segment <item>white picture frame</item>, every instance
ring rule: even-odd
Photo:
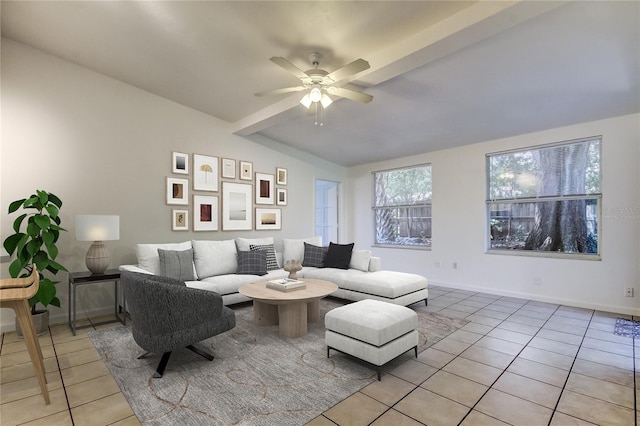
[[[288,204],[288,199],[287,201],[288,193],[287,189],[283,188],[277,188],[276,191],[276,205],[285,206]]]
[[[221,175],[222,178],[235,179],[236,177],[236,160],[227,158],[222,158]]]
[[[288,172],[286,168],[282,168],[278,167],[277,169],[276,167],[276,184],[279,185],[287,185],[288,177]]]
[[[275,208],[256,208],[256,219],[255,230],[279,230],[282,228],[281,217],[281,209]]]
[[[189,183],[188,179],[180,178],[166,177],[166,203],[169,205],[188,205],[188,195],[189,189],[188,187]]]
[[[177,174],[189,174],[189,155],[185,153],[179,152],[172,152],[172,173]]]
[[[219,158],[214,156],[210,156],[198,154],[193,154],[193,189],[201,191],[219,191],[219,185],[218,170],[219,168]]]
[[[251,230],[253,225],[252,192],[252,185],[248,184],[231,182],[222,182],[222,231],[239,230]]]
[[[273,205],[275,200],[274,185],[274,175],[272,174],[261,173],[257,172],[255,175],[255,204],[268,205]]]
[[[253,163],[248,161],[240,161],[240,172],[239,179],[242,180],[246,180],[251,181],[253,178]]]
[[[193,197],[193,231],[219,231],[219,196],[195,195]]]
[[[172,231],[188,231],[189,229],[188,216],[189,218],[189,211],[186,209],[172,209]]]

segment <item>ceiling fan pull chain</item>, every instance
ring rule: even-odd
[[[315,124],[316,126],[320,125],[322,127],[324,124],[322,118],[322,108],[319,102],[317,102],[315,103],[316,111],[316,119]]]

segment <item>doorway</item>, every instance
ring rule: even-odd
[[[330,242],[338,243],[338,230],[339,226],[338,217],[338,210],[339,182],[316,179],[315,184],[315,234],[321,236],[324,246]]]

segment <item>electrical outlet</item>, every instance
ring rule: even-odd
[[[452,268],[455,269],[457,269],[458,265],[457,262],[453,262],[452,264]]]
[[[625,288],[625,297],[634,297],[634,288],[632,287],[629,287]]]

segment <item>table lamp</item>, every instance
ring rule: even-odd
[[[115,240],[119,240],[119,215],[78,215],[76,218],[76,240],[81,241],[93,241],[86,255],[85,259],[87,268],[94,274],[103,274],[109,266],[110,260],[109,253],[103,241]]]

